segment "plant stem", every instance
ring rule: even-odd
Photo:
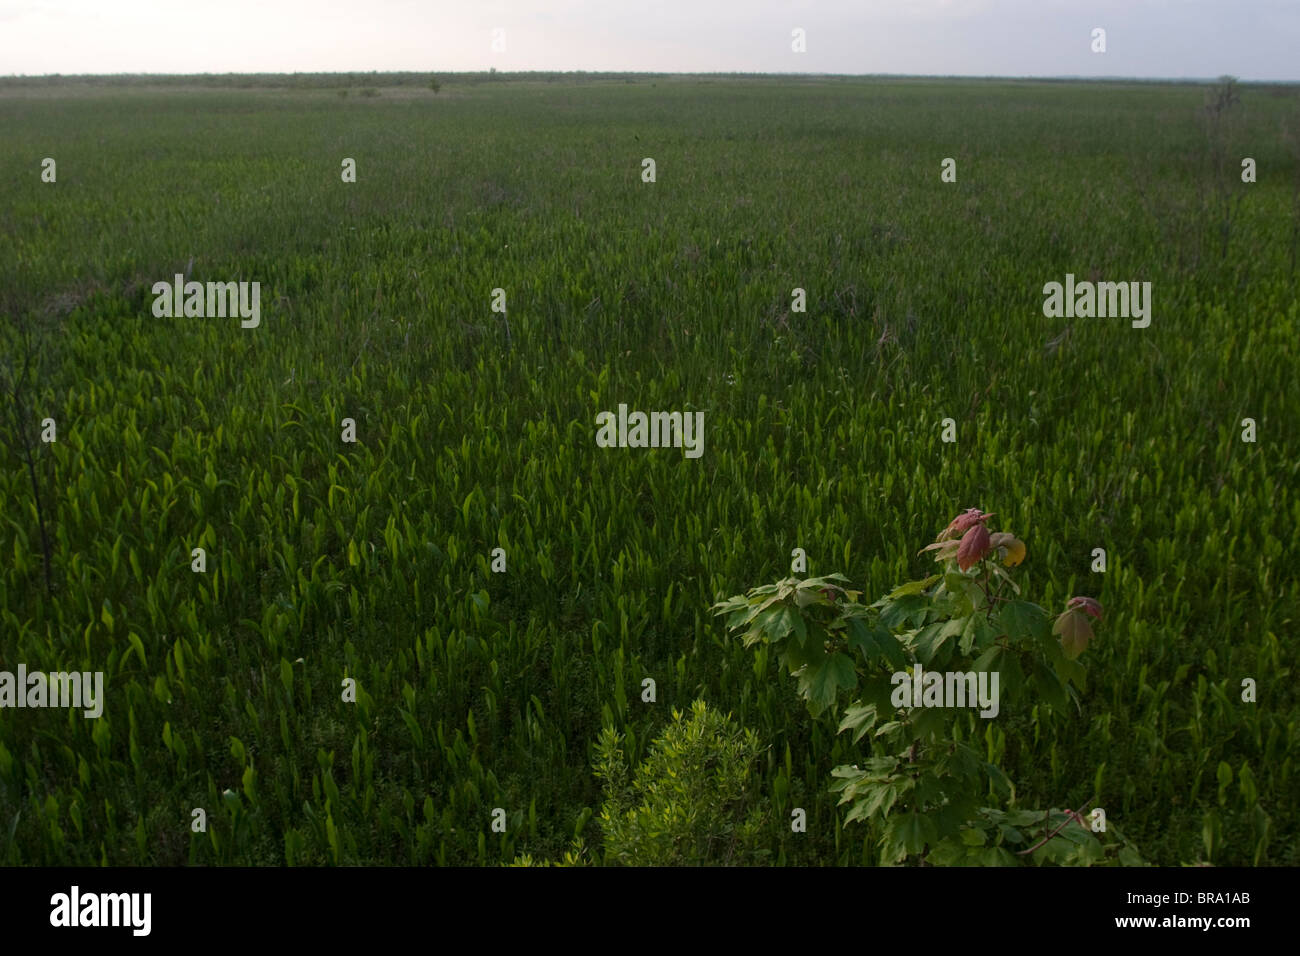
[[[1066,819],[1063,823],[1032,847],[1022,851],[1017,851],[1017,855],[1028,855],[1040,848],[1058,834],[1086,809],[1091,801],[1082,805],[1078,811],[1071,812],[1067,812]]]

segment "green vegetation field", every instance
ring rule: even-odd
[[[790,574],[792,549],[806,549],[809,574],[845,573],[870,599],[929,570],[920,548],[966,507],[994,512],[1028,544],[1022,580],[1046,608],[1089,594],[1104,605],[1079,713],[1069,720],[1013,709],[978,728],[1027,807],[1077,807],[1092,796],[1151,863],[1299,864],[1295,627],[1300,616],[1300,387],[1296,387],[1300,90],[1246,85],[1216,133],[1203,114],[1206,86],[765,78],[440,77],[358,76],[232,87],[216,81],[0,84],[0,384],[13,385],[29,355],[35,386],[21,403],[5,394],[0,449],[0,669],[105,671],[103,718],[57,709],[0,710],[0,862],[11,864],[482,864],[561,857],[577,832],[599,862],[601,788],[592,752],[603,725],[623,731],[630,761],[698,697],[754,731],[762,748],[748,782],[764,815],[756,839],[778,864],[876,863],[878,831],[842,821],[828,772],[861,753],[830,719],[812,719],[787,675],[727,634],[714,601]],[[154,318],[151,285],[180,271],[199,281],[260,281],[261,327],[245,330],[236,318]],[[705,452],[597,448],[595,416],[618,407],[705,412]],[[1140,330],[1123,318],[1044,318],[1042,286],[1065,278],[1152,282],[1152,324]],[[28,448],[53,553],[48,591]],[[1257,161],[1258,182],[1240,182],[1241,157]],[[807,808],[807,833],[790,832],[793,807]],[[957,183],[940,182],[943,158],[957,160]],[[341,442],[341,419],[355,419],[357,443]],[[191,549],[203,547],[208,572],[191,572]],[[43,158],[57,160],[57,182],[41,182]],[[56,420],[57,442],[38,440],[44,418]],[[206,809],[208,832],[192,832],[192,809]],[[506,318],[490,309],[495,288],[506,290]],[[1093,548],[1107,549],[1107,572],[1092,572]],[[807,290],[807,312],[791,311],[793,288]],[[657,702],[642,702],[643,678],[657,681]]]

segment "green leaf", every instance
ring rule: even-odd
[[[991,566],[992,571],[995,576],[1005,581],[1012,589],[1014,593],[1019,594],[1021,590],[1019,586],[1005,569],[994,562]]]
[[[411,734],[413,740],[418,748],[423,745],[423,734],[418,722],[415,718],[414,715],[399,707],[398,711]]]
[[[1119,853],[1119,862],[1121,866],[1129,867],[1146,866],[1145,862],[1139,853],[1131,847],[1126,845],[1120,848]]]
[[[1253,773],[1248,763],[1243,763],[1239,773],[1240,791],[1245,804],[1252,807],[1258,802],[1258,792]]]
[[[1013,783],[1004,771],[994,763],[986,763],[985,768],[988,774],[993,791],[1000,794],[1009,799],[1014,797],[1015,791]]]
[[[853,617],[847,622],[846,640],[850,648],[859,650],[868,663],[885,662],[895,670],[906,669],[907,659],[902,645],[889,629],[879,624],[869,625],[861,617]]]
[[[891,629],[900,625],[912,616],[925,611],[930,605],[929,598],[918,595],[907,595],[894,600],[888,601],[881,606],[880,621],[883,626]]]
[[[830,787],[831,792],[836,792],[855,782],[863,780],[869,775],[869,771],[864,770],[857,766],[840,765],[832,769],[831,774],[838,781]]]
[[[898,789],[893,783],[883,782],[871,785],[868,791],[869,795],[865,797],[859,805],[863,807],[863,813],[868,816],[877,815],[882,818],[887,818],[898,796]]]
[[[883,855],[885,864],[900,862],[910,855],[917,855],[923,852],[926,842],[927,820],[917,812],[898,814],[889,820],[883,840],[884,851]]]
[[[784,609],[789,616],[794,637],[801,642],[807,642],[810,633],[808,629],[804,618],[797,610],[788,607]],[[820,629],[818,629],[818,637],[820,637]]]
[[[967,575],[955,572],[950,572],[943,575],[944,586],[950,594],[955,595],[964,594],[966,589],[966,583],[969,579]]]
[[[886,596],[886,600],[892,601],[905,596],[919,594],[939,580],[940,575],[936,574],[921,580],[908,582],[896,588]]]
[[[1049,617],[1046,611],[1038,605],[1024,601],[1015,601],[1004,606],[998,617],[1001,628],[1013,643],[1045,640],[1049,635],[1048,627]]]
[[[784,652],[789,672],[793,674],[805,667],[813,669],[820,668],[827,655],[825,649],[825,632],[819,627],[814,627],[807,633],[802,641],[795,640],[786,642]]]
[[[142,667],[147,669],[147,663],[143,644],[139,635],[132,631],[128,635],[128,640],[131,646],[139,660]]]
[[[1000,847],[995,847],[985,850],[979,857],[981,866],[1018,866],[1019,862],[1013,854],[1004,848]]]
[[[877,706],[873,703],[865,704],[858,702],[848,708],[838,728],[838,733],[850,729],[856,730],[852,742],[857,743],[865,734],[871,730],[878,718]]]
[[[1036,658],[1033,663],[1033,676],[1035,688],[1038,692],[1056,712],[1064,714],[1067,710],[1068,701],[1065,689],[1054,671],[1048,667],[1040,660]]]
[[[815,716],[834,704],[838,688],[851,689],[856,686],[856,675],[851,660],[846,656],[838,652],[828,656],[817,665],[809,667],[805,672],[803,682],[807,689],[806,694],[810,707]]]
[[[795,593],[794,598],[795,603],[798,608],[803,608],[813,605],[827,606],[834,603],[819,591],[801,588]]]
[[[951,625],[953,621],[931,624],[922,629],[913,641],[913,645],[917,657],[922,664],[929,665],[952,635]]]
[[[984,616],[973,614],[966,618],[961,630],[961,640],[959,644],[959,652],[964,656],[969,656],[975,647],[982,647],[986,639],[991,634]]]
[[[851,658],[842,653],[836,652],[831,655],[826,666],[833,671],[832,677],[839,688],[853,691],[857,686],[857,674]]]
[[[1056,663],[1056,671],[1062,684],[1071,683],[1082,691],[1086,689],[1086,668],[1078,660],[1070,660],[1061,656]]]
[[[884,735],[892,733],[898,730],[902,725],[902,721],[890,721],[877,728],[873,736],[878,738]]]
[[[944,585],[951,597],[957,617],[963,617],[974,613],[976,600],[979,593],[975,584],[968,576],[956,573],[949,573],[944,576]]]
[[[990,671],[996,669],[995,666],[1004,653],[1004,649],[999,645],[995,644],[989,648],[972,664],[972,669],[975,673]]]
[[[850,578],[839,572],[829,574],[815,578],[807,578],[799,582],[799,587],[805,587],[819,589],[823,587],[838,588],[839,582],[848,583],[852,582]]]
[[[799,642],[804,642],[807,632],[803,617],[793,607],[781,606],[761,613],[755,620],[755,626],[761,629],[765,635],[764,639],[770,643],[781,640],[793,633]]]
[[[855,616],[848,619],[845,623],[844,632],[846,643],[849,649],[859,651],[868,662],[872,661],[878,652],[871,630],[863,619]]]
[[[968,856],[966,848],[958,841],[948,838],[938,843],[926,856],[926,864],[936,866],[959,866],[966,865]]]

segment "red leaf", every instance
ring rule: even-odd
[[[977,508],[972,508],[955,518],[945,530],[938,536],[940,541],[961,535],[973,526],[984,522],[993,517],[994,513],[983,513]]]
[[[1102,608],[1099,602],[1090,597],[1081,596],[1077,596],[1070,599],[1067,606],[1072,609],[1078,608],[1095,618],[1100,620],[1102,616]]]
[[[958,564],[961,570],[965,571],[987,555],[990,549],[990,534],[983,524],[976,524],[966,531],[961,540],[957,554]]]
[[[950,540],[948,541],[938,541],[931,544],[922,549],[918,554],[938,549],[934,559],[937,561],[941,561],[949,559],[955,555],[959,546],[959,542]]]

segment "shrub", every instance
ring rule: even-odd
[[[1101,604],[1089,597],[1073,597],[1054,621],[1044,609],[1023,599],[1010,571],[1025,559],[1026,544],[1008,532],[989,532],[986,522],[994,516],[971,508],[949,524],[923,552],[933,551],[942,571],[903,585],[869,606],[858,602],[859,592],[844,589],[842,573],[803,580],[789,578],[714,605],[732,631],[742,631],[745,645],[772,644],[814,716],[843,705],[839,732],[854,731],[854,744],[867,738],[870,753],[860,765],[834,767],[832,789],[849,808],[845,823],[865,821],[879,828],[880,863],[1015,865],[1022,862],[1088,865],[1109,860],[1137,865],[1142,859],[1117,833],[1103,846],[1082,814],[1093,801],[1074,811],[1014,809],[1014,787],[1000,767],[982,754],[977,742],[984,728],[973,712],[954,712],[946,700],[930,700],[937,671],[986,675],[994,703],[986,716],[995,717],[1003,701],[1042,706],[1064,716],[1077,707],[1085,672],[1078,659],[1094,636],[1090,619],[1101,619]],[[1013,805],[1006,810],[980,805],[992,793]],[[923,691],[914,694],[909,688],[914,679]]]
[[[520,853],[512,862],[502,865],[513,868],[526,867],[579,867],[589,865],[587,857],[587,849],[581,838],[575,838],[572,842],[571,846],[562,859],[557,861],[541,859],[536,859],[529,853]]]
[[[689,717],[674,708],[672,722],[651,745],[651,753],[630,778],[621,745],[623,736],[606,727],[597,738],[595,774],[604,781],[604,801],[600,817],[606,863],[625,865],[731,865],[759,862],[770,852],[756,847],[763,824],[763,808],[749,767],[762,750],[754,733],[740,728],[699,699],[692,705]]]

